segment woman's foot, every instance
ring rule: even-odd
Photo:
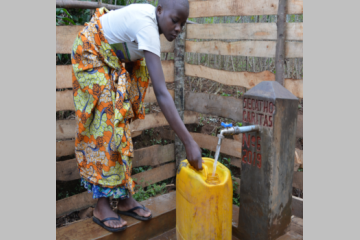
[[[123,200],[119,200],[118,203],[117,209],[120,211],[124,212],[129,210],[133,208],[139,206],[143,206],[135,200],[131,195],[129,198]],[[150,216],[151,215],[151,211],[149,209],[145,208],[145,210],[140,208],[133,211],[134,212],[138,215],[145,218]]]
[[[94,210],[94,216],[100,220],[102,220],[106,218],[113,217],[117,218],[119,217],[111,208],[110,203],[108,198],[102,197],[103,198],[99,198],[96,206]],[[125,220],[121,219],[119,220],[121,221],[115,220],[110,220],[103,223],[108,227],[113,228],[120,228],[126,225],[127,223]]]

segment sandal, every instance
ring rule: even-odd
[[[117,232],[125,230],[127,227],[127,225],[124,226],[119,228],[115,228],[109,227],[104,224],[104,222],[111,220],[116,220],[120,221],[121,219],[119,215],[118,218],[114,217],[104,218],[106,219],[100,220],[94,216],[93,217],[93,221],[105,229],[111,232]]]
[[[142,205],[143,206],[138,206],[131,209],[127,211],[121,211],[117,209],[118,210],[116,210],[118,214],[120,214],[132,217],[139,220],[144,221],[148,220],[152,218],[152,213],[150,216],[146,217],[141,216],[134,212],[134,210],[139,209],[144,209],[142,210],[146,211],[146,208]]]

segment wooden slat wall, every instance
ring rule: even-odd
[[[185,92],[185,110],[190,111],[206,114],[214,115],[232,119],[236,121],[242,122],[243,114],[243,99],[237,99],[233,97],[228,97],[211,94],[207,93],[203,93]],[[303,115],[298,115],[297,124],[297,131],[296,136],[302,138],[303,136]]]
[[[248,41],[230,42],[214,41],[198,42],[190,41],[186,41],[186,51],[196,53],[214,54],[223,55],[242,56],[259,57],[268,57],[270,58],[275,57],[276,42],[268,41]],[[285,50],[286,58],[303,58],[303,42],[287,42],[285,45]]]
[[[57,91],[56,94],[56,111],[63,111],[68,110],[75,111],[75,109],[73,97],[73,91],[71,90],[66,90],[64,91]],[[144,102],[147,103],[153,103],[157,102],[157,100],[154,91],[152,87],[148,87],[145,97]],[[173,99],[174,99],[174,90],[168,90]]]
[[[75,153],[75,140],[70,140],[66,141],[56,142],[56,157],[58,157],[70,155]]]
[[[254,1],[250,0],[222,0],[220,1],[190,1],[189,4],[190,7],[189,18],[205,17],[224,16],[237,16],[241,15],[245,16],[254,15],[276,15],[278,10],[278,0],[258,0]],[[303,14],[303,0],[288,0],[287,5],[287,14]]]
[[[62,141],[57,141],[56,144],[56,157],[67,156],[75,153],[75,140],[64,140]],[[133,138],[138,136],[141,135],[142,131],[134,131],[131,133],[131,137]]]
[[[153,87],[148,87],[147,92],[146,90],[145,100],[144,98],[145,103],[155,103],[157,102],[156,95],[155,95]],[[170,94],[172,97],[173,100],[174,98],[175,93],[174,90],[168,90]]]
[[[67,88],[73,88],[72,83],[72,65],[57,65],[56,68],[56,89]]]
[[[75,120],[57,120],[56,123],[56,139],[66,139],[75,138],[75,132],[76,124]]]
[[[174,160],[174,144],[169,144],[164,146],[158,145],[153,146],[140,149],[134,151],[133,167],[148,166],[155,166],[169,162]],[[56,180],[64,181],[68,181],[73,180],[81,178],[80,177],[77,166],[77,159],[69,159],[71,160],[59,161],[56,164]],[[156,177],[162,178],[159,174],[155,174],[150,180],[156,180]],[[150,177],[143,177],[144,179]],[[172,173],[175,174],[175,171]]]
[[[199,133],[190,132],[191,135],[200,148],[205,148],[210,150],[215,152],[218,139],[217,137]],[[242,145],[238,142],[230,139],[224,138],[222,141],[222,145],[220,151],[222,153],[240,158],[241,157],[241,153]],[[173,130],[164,130],[160,132],[161,138],[169,139],[170,140],[174,140],[175,136]]]
[[[223,70],[214,69],[207,67],[199,65],[194,65],[185,63],[185,75],[190,76],[199,77],[209,79],[218,82],[222,84],[245,87],[249,89],[253,87],[259,83],[263,81],[275,81],[275,75],[269,71],[265,71],[257,73],[249,72],[231,72]],[[303,98],[303,80],[285,79],[285,87],[297,97],[299,98]]]
[[[87,192],[82,192],[84,193],[77,194],[73,196],[69,197],[56,201],[56,217],[59,217],[69,213],[83,209],[91,206],[96,204],[98,199],[94,199],[93,200],[92,195]]]
[[[130,131],[137,131],[144,130],[157,127],[164,126],[168,125],[168,123],[163,114],[163,113],[159,112],[161,113],[152,114],[148,114],[145,116],[145,120],[138,119],[131,123],[130,126],[132,130]],[[184,117],[184,123],[186,124],[197,123],[198,121],[198,114],[194,112],[186,111],[185,110]]]
[[[130,125],[132,133],[138,131],[146,130],[146,129],[158,127],[168,125],[167,121],[162,113],[154,113],[152,114],[148,114],[145,116],[145,120],[140,119],[133,121]],[[56,139],[66,139],[75,138],[75,129],[76,125],[75,120],[56,120]],[[194,112],[186,111],[185,110],[184,119],[185,124],[198,123],[198,114]]]
[[[213,39],[254,40],[277,40],[277,28],[276,23],[225,23],[221,24],[187,24],[187,39]],[[286,23],[285,36],[286,40],[296,40],[303,41],[303,25],[302,21],[297,23]]]
[[[73,95],[73,91],[71,90],[66,90],[64,91],[57,91],[56,94],[56,111],[64,111],[68,110],[75,111],[74,100]]]
[[[72,88],[72,65],[57,65],[56,68],[56,87],[57,89],[66,88]],[[161,61],[163,72],[164,72],[165,82],[170,83],[174,82],[174,61],[172,60],[164,60],[166,61]]]
[[[56,53],[69,54],[71,53],[72,46],[77,35],[84,27],[85,26],[57,26],[56,29]],[[174,41],[172,42],[168,42],[162,34],[160,37],[161,48],[161,52],[173,52],[174,50]]]
[[[231,97],[226,97],[214,94],[204,93],[185,92],[185,110],[188,110],[205,114],[209,114],[223,117],[232,119],[238,121],[242,121],[243,111],[243,99],[238,99]]]
[[[159,145],[155,145],[150,147],[143,148],[136,150],[135,150],[133,163],[133,167],[148,166],[156,166],[164,163],[169,162],[174,160],[174,144],[168,144],[163,146]]]
[[[153,169],[149,170],[133,175],[132,176],[132,177],[136,183],[137,182],[138,186],[145,187],[160,181],[162,181],[175,176],[176,169],[175,162],[172,163],[169,163]]]

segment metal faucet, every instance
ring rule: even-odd
[[[214,158],[213,171],[212,176],[215,176],[216,167],[218,158],[220,151],[222,140],[223,139],[225,134],[227,135],[232,134],[230,135],[241,133],[253,131],[260,131],[261,129],[262,128],[258,125],[252,125],[240,127],[235,126],[234,128],[232,125],[232,123],[228,124],[226,124],[222,122],[221,125],[222,126],[226,128],[222,130],[221,129],[220,134],[217,135],[218,139],[219,137]]]
[[[258,125],[252,125],[239,127],[237,126],[233,127],[231,122],[229,125],[222,122],[221,125],[226,129],[221,130],[219,135],[218,133],[217,137],[219,138],[218,143],[218,145],[221,145],[222,140],[224,137],[224,135],[231,135],[248,132],[255,131],[260,131],[260,126]]]

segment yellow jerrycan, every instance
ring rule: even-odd
[[[230,170],[217,161],[215,177],[212,176],[214,159],[204,157],[203,170],[197,171],[189,164],[187,160],[183,160],[179,165],[177,170],[176,185],[176,232],[177,240],[191,240],[195,239],[212,240],[232,240],[232,207],[233,189]]]

